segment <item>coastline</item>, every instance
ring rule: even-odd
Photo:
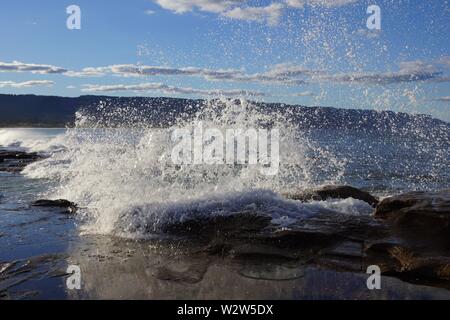
[[[5,299],[183,299],[445,299],[450,298],[450,285],[445,274],[438,275],[450,265],[445,257],[446,230],[435,227],[417,234],[417,223],[426,224],[434,221],[433,214],[411,226],[407,223],[386,223],[370,217],[332,216],[325,211],[322,216],[298,222],[287,229],[275,230],[263,216],[244,210],[228,217],[186,221],[166,226],[165,230],[170,239],[129,240],[107,235],[80,234],[76,215],[64,213],[61,208],[33,206],[31,200],[37,195],[29,195],[30,202],[1,207],[0,252],[0,298]],[[288,196],[296,201],[308,201],[316,197],[345,197],[350,195],[371,202],[370,196],[362,191],[330,188],[325,191],[311,191]],[[365,285],[369,275],[364,271],[370,264],[383,265],[383,291],[369,291]],[[66,289],[67,266],[74,264],[81,267],[83,277],[83,290],[70,290]],[[28,181],[19,174],[20,170],[13,170],[6,175],[12,180],[9,184],[19,188]]]

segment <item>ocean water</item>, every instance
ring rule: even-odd
[[[450,133],[440,127],[435,131],[418,126],[408,131],[395,129],[395,123],[387,130],[376,132],[366,132],[358,130],[321,129],[301,130],[282,113],[271,117],[271,128],[280,129],[279,169],[277,176],[262,175],[258,165],[238,164],[232,165],[190,164],[176,165],[170,157],[175,143],[170,139],[173,130],[181,128],[193,130],[200,124],[205,128],[214,128],[218,130],[260,128],[270,117],[249,104],[227,101],[219,106],[210,105],[192,120],[183,120],[169,128],[154,128],[125,120],[123,128],[106,128],[109,115],[106,110],[94,117],[79,113],[75,129],[0,129],[0,146],[44,153],[48,158],[28,166],[22,173],[24,181],[33,186],[33,190],[21,190],[21,195],[10,193],[3,195],[5,201],[32,193],[35,198],[67,199],[80,205],[80,228],[87,233],[111,234],[132,238],[152,236],[148,231],[158,234],[161,225],[195,216],[233,214],[244,208],[256,206],[260,212],[271,216],[274,223],[286,226],[297,219],[313,215],[328,209],[351,215],[370,215],[373,209],[365,203],[355,199],[320,201],[301,203],[287,199],[282,195],[328,184],[345,184],[364,189],[382,197],[408,191],[423,190],[438,190],[450,187]],[[122,119],[131,119],[124,114]]]
[[[169,128],[155,128],[127,123],[123,127],[105,128],[105,114],[93,118],[78,113],[75,128],[46,129],[20,128],[0,129],[0,145],[4,148],[42,153],[45,158],[26,167],[22,174],[0,173],[0,261],[12,261],[54,253],[59,255],[76,250],[71,256],[49,261],[53,273],[61,269],[59,263],[80,262],[88,271],[89,283],[99,285],[83,293],[88,297],[102,298],[122,296],[125,287],[115,288],[111,297],[107,278],[96,279],[97,263],[110,260],[105,272],[114,273],[121,282],[124,271],[146,276],[134,263],[146,264],[129,257],[130,252],[148,255],[155,259],[173,259],[174,247],[164,247],[172,253],[162,258],[140,242],[126,242],[135,241],[167,240],[163,226],[192,219],[234,214],[248,210],[270,217],[273,225],[280,228],[287,228],[299,219],[306,219],[325,212],[355,216],[372,214],[373,208],[363,201],[353,199],[301,202],[290,200],[282,195],[328,184],[348,184],[368,191],[380,197],[416,190],[438,190],[450,187],[449,131],[417,127],[407,133],[394,130],[375,132],[329,129],[301,130],[282,115],[271,122],[271,127],[280,129],[280,167],[277,176],[264,176],[256,165],[174,165],[170,158],[172,148],[171,133],[175,128],[193,129],[201,122],[203,126],[223,130],[230,128],[259,128],[267,117],[250,107],[243,108],[230,102],[223,109],[204,111],[193,120],[184,120]],[[55,214],[50,210],[30,207],[32,200],[41,199],[66,199],[77,203],[80,208],[76,217]],[[63,282],[47,276],[46,281],[37,286],[45,298],[60,297],[73,297],[63,287]],[[269,273],[271,277],[288,272],[286,277],[296,279],[296,268],[283,265],[267,269],[242,271],[246,273]],[[130,295],[126,297],[151,298],[170,297],[177,288],[169,286],[158,293]],[[273,296],[275,290],[285,290],[277,284],[267,289],[267,297]],[[222,297],[241,297],[238,290],[234,294],[224,290]],[[221,297],[214,290],[204,297]],[[27,295],[34,286],[25,281]],[[326,276],[316,280],[326,287]],[[339,291],[331,297],[342,297],[343,291]],[[342,283],[347,281],[344,276],[335,280]],[[299,297],[312,297],[305,291]],[[292,298],[293,292],[279,298]],[[235,280],[235,274],[230,272],[229,277]],[[153,262],[144,268],[154,268]],[[186,255],[183,261],[193,259]],[[122,261],[127,267],[123,271]]]

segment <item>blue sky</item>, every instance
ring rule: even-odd
[[[133,96],[166,96],[196,98],[208,98],[223,95],[231,97],[245,97],[255,100],[307,105],[318,105],[351,108],[386,109],[397,111],[427,113],[450,122],[450,3],[443,0],[257,0],[95,0],[42,0],[38,1],[2,0],[0,15],[0,93],[76,96],[86,94]],[[78,5],[81,10],[81,30],[69,30],[66,26],[68,5]],[[367,7],[374,4],[381,8],[381,30],[374,31],[367,28]]]

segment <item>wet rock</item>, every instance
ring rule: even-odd
[[[12,268],[17,262],[6,262],[4,263],[0,263],[0,275]]]
[[[55,208],[62,209],[65,213],[72,214],[76,212],[77,210],[77,205],[74,203],[67,200],[61,199],[57,199],[59,200],[38,200],[32,203],[32,206],[41,207]]]
[[[251,232],[256,232],[270,225],[271,217],[263,215],[256,214],[253,212],[243,212],[229,215],[207,216],[203,216],[200,218],[187,219],[180,222],[168,223],[161,228],[163,232],[168,233],[182,235],[189,235],[201,237],[222,236],[229,237],[235,234],[239,234]]]
[[[263,234],[255,235],[252,239],[258,242],[282,248],[289,248],[293,249],[295,248],[305,250],[309,249],[316,250],[338,243],[341,239],[337,233],[338,232],[331,232],[328,230],[314,230],[306,228],[301,229],[292,229],[275,231],[269,234]]]
[[[287,197],[294,200],[304,201],[305,202],[313,200],[341,199],[352,198],[367,202],[374,207],[379,203],[378,199],[369,193],[353,187],[349,186],[340,186],[328,185],[322,187],[318,189],[310,190],[306,190],[298,193],[292,194],[286,194]]]
[[[1,150],[0,148],[0,172],[5,172],[16,173],[20,172],[29,164],[43,158],[43,156],[36,153],[29,153],[21,151],[15,151]]]
[[[296,260],[300,258],[298,250],[291,250],[274,246],[259,244],[245,243],[247,244],[239,244],[234,247],[228,251],[229,255],[237,259],[254,260],[259,262],[270,261],[283,261]]]
[[[437,252],[431,252],[415,249],[408,248],[406,244],[384,243],[377,243],[367,247],[364,252],[364,261],[366,266],[371,265],[378,265],[383,274],[395,276],[404,280],[416,282],[420,280],[425,280],[440,281],[439,286],[450,287],[450,257],[441,255]]]
[[[336,271],[343,272],[362,272],[361,259],[344,257],[320,256],[314,259],[314,264],[318,266]]]
[[[376,218],[387,221],[398,226],[406,226],[417,227],[435,232],[439,230],[448,229],[450,225],[450,189],[437,192],[411,192],[387,198],[382,200],[377,207],[375,213]]]
[[[9,165],[7,166],[0,166],[0,172],[17,173],[21,173],[25,166],[13,166]]]
[[[260,241],[269,242],[279,246],[286,247],[309,248],[316,247],[321,249],[330,246],[334,246],[349,239],[361,241],[365,241],[369,239],[376,239],[388,236],[389,232],[386,226],[370,217],[361,216],[359,217],[336,213],[326,213],[310,217],[300,219],[294,224],[290,225],[288,229],[284,229],[276,230],[270,234],[264,233],[257,235],[253,238],[259,239]]]
[[[228,243],[225,243],[221,241],[217,242],[213,240],[206,246],[195,252],[198,253],[205,253],[211,256],[217,255],[222,256],[229,253],[232,249],[233,248],[232,244]]]
[[[200,282],[203,278],[208,269],[209,265],[209,260],[205,261],[194,263],[187,267],[186,269],[181,271],[177,270],[171,266],[163,266],[158,268],[155,277],[161,280],[193,284]]]
[[[327,248],[324,250],[320,252],[320,254],[338,257],[361,258],[363,254],[363,242],[357,241],[348,241],[341,243],[331,248]]]
[[[305,274],[305,272],[302,264],[298,265],[290,263],[281,263],[283,264],[275,263],[268,263],[265,262],[261,263],[252,263],[246,264],[237,272],[242,276],[246,278],[259,280],[280,281],[292,280],[297,279],[303,277]]]
[[[382,274],[397,274],[397,261],[393,259],[389,252],[396,247],[400,247],[403,245],[401,243],[393,241],[389,241],[382,239],[383,240],[372,242],[374,243],[368,243],[364,245],[362,259],[361,264],[362,262],[361,270],[367,269],[368,266],[375,265],[379,267]]]
[[[379,267],[383,275],[395,277],[407,282],[430,285],[438,287],[450,288],[450,258],[446,256],[447,252],[439,252],[424,250],[420,248],[411,249],[406,243],[392,239],[384,239],[386,240],[367,244],[357,241],[347,241],[332,247],[326,248],[316,253],[311,261],[315,265],[336,271],[355,272],[360,272],[365,273],[368,266],[375,265]]]
[[[67,255],[63,254],[46,254],[38,256],[31,257],[21,260],[17,260],[9,262],[0,263],[1,272],[0,273],[0,292],[5,292],[10,293],[10,290],[26,282],[34,280],[48,277],[50,273],[54,272],[54,270],[63,268],[66,264]]]
[[[198,254],[207,256],[211,259],[229,259],[239,264],[252,265],[260,263],[256,268],[244,268],[241,275],[249,278],[262,279],[288,279],[300,276],[303,266],[317,266],[331,270],[364,273],[371,264],[379,266],[383,274],[413,283],[428,284],[439,287],[450,288],[450,245],[448,229],[448,191],[433,193],[414,193],[386,199],[377,205],[376,219],[373,215],[349,215],[326,209],[312,216],[298,217],[295,222],[286,227],[271,223],[271,216],[261,213],[256,210],[244,210],[228,215],[202,215],[197,213],[190,218],[165,224],[162,228],[161,232],[189,237],[189,241],[198,240],[202,247]],[[315,191],[296,195],[297,199],[304,201],[315,199],[341,198],[350,197],[362,200],[374,205],[378,200],[369,194],[354,188],[345,187],[325,187]],[[188,283],[200,282],[204,269],[195,265],[179,269],[172,266],[159,268],[156,278]],[[412,228],[402,228],[409,223],[416,225],[418,230],[425,229],[428,233],[418,232]]]
[[[10,151],[0,150],[0,162],[4,162],[6,160],[13,160],[11,159],[18,160],[36,160],[40,158],[40,156],[36,153],[28,153],[20,151]]]

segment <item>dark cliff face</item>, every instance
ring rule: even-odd
[[[57,127],[74,126],[75,113],[83,109],[85,114],[95,117],[107,107],[106,119],[102,119],[103,124],[111,126],[132,125],[134,121],[145,123],[160,127],[172,125],[180,118],[191,119],[201,108],[205,107],[205,101],[201,100],[166,98],[129,97],[83,96],[74,98],[50,96],[20,95],[0,95],[0,127]],[[440,133],[448,136],[450,131],[450,124],[424,115],[415,115],[385,111],[341,109],[326,107],[308,107],[269,103],[256,103],[255,107],[261,112],[270,114],[281,113],[286,116],[282,117],[293,122],[303,129],[324,129],[357,130],[384,132],[389,131],[398,133],[411,131],[417,128],[438,130]]]

